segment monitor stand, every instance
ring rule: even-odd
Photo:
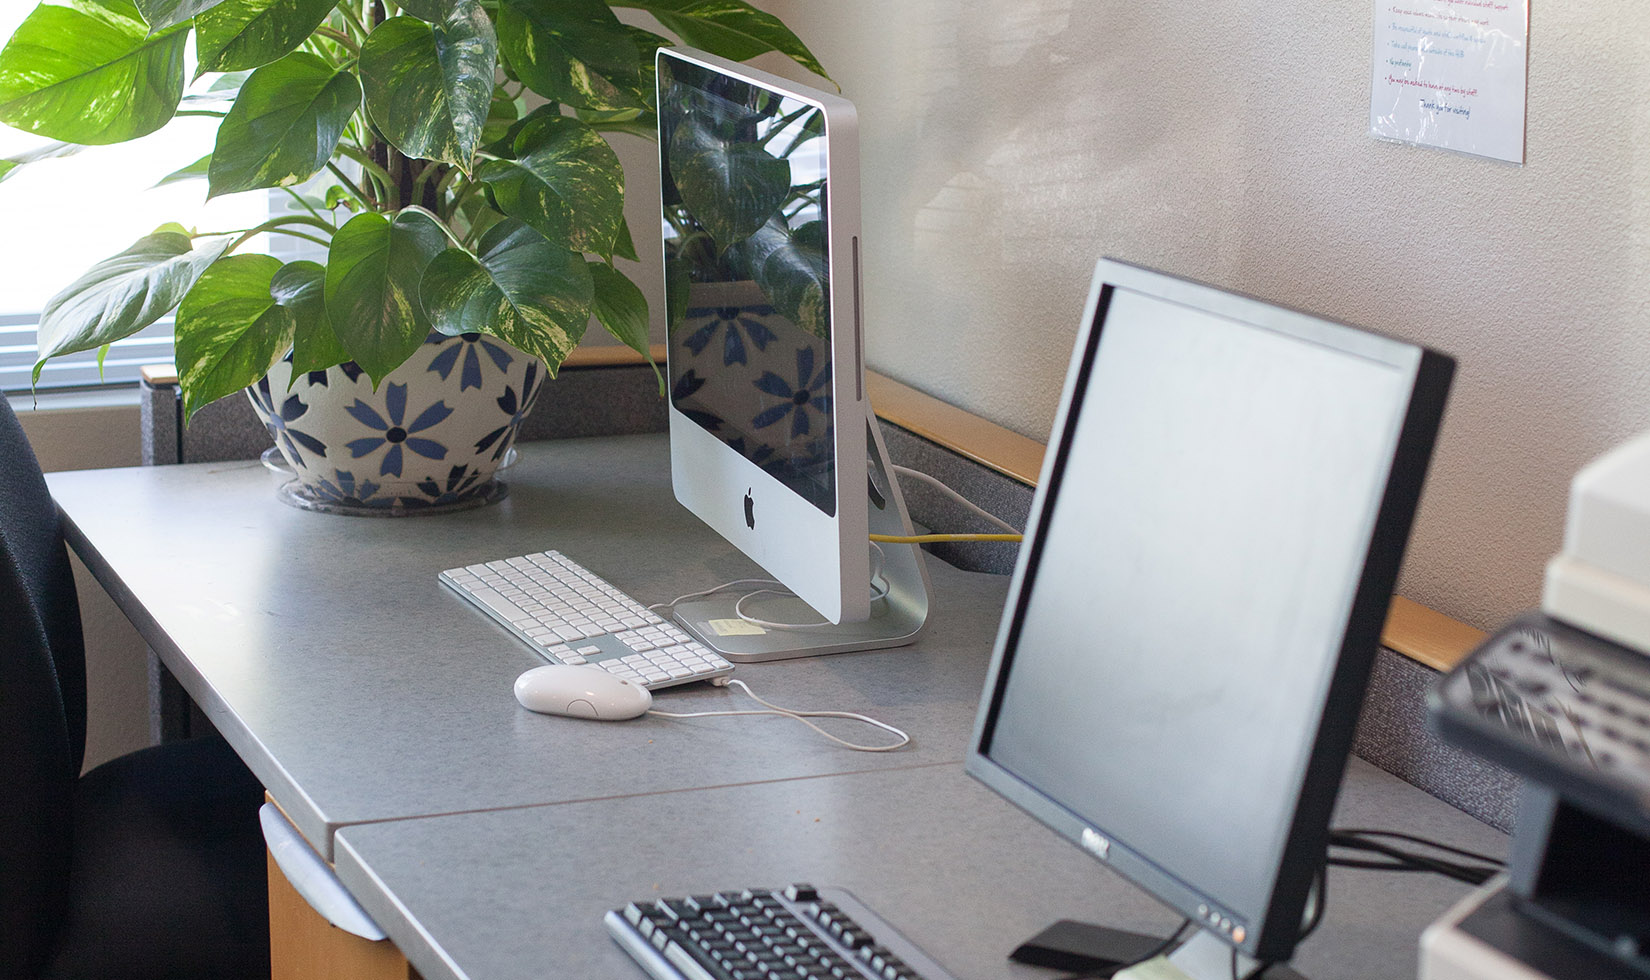
[[[744,622],[734,606],[747,592],[680,603],[675,610],[675,620],[698,639],[732,662],[757,662],[900,646],[914,642],[926,622],[929,605],[929,580],[918,545],[882,543],[883,559],[882,576],[888,594],[871,602],[871,616],[863,622],[827,623],[795,629],[767,629]],[[868,527],[872,534],[910,535],[912,530],[899,488],[893,476],[879,428],[873,416],[867,419]],[[739,606],[747,616],[771,622],[807,624],[820,621],[819,614],[797,597],[761,596],[751,598]]]

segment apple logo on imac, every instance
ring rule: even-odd
[[[752,488],[748,488],[743,500],[744,516],[747,527],[754,530],[755,523],[754,512],[754,501],[751,491]]]

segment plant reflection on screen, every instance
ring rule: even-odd
[[[686,312],[689,287],[695,283],[753,281],[776,312],[816,338],[829,338],[828,275],[826,248],[823,113],[818,109],[733,79],[711,77],[703,90],[667,80],[674,90],[661,100],[660,115],[665,164],[663,182],[667,276],[670,281],[669,325],[673,332]]]

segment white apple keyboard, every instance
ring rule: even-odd
[[[551,663],[595,666],[652,690],[731,674],[733,665],[608,582],[555,550],[442,571],[438,579],[521,639]]]

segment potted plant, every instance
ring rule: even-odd
[[[778,19],[738,0],[52,0],[35,8],[0,51],[0,122],[72,145],[117,143],[153,132],[180,111],[221,117],[213,152],[179,171],[205,176],[209,196],[287,187],[304,208],[225,235],[166,225],[90,269],[51,300],[41,316],[39,358],[107,347],[175,310],[178,369],[185,413],[246,387],[287,459],[304,475],[310,500],[371,508],[450,503],[482,492],[545,374],[553,376],[593,317],[624,344],[647,352],[647,303],[640,289],[612,264],[636,254],[623,217],[623,172],[606,136],[621,132],[654,136],[653,51],[671,39],[618,20],[615,7],[643,11],[685,43],[740,61],[774,50],[823,76],[815,56]],[[296,236],[325,246],[325,261],[283,261],[244,250],[260,234]],[[481,376],[495,373],[505,384],[480,398],[492,414],[458,435],[454,399],[482,391]],[[314,417],[326,401],[357,436],[317,435]],[[53,157],[55,147],[0,164],[0,172]],[[480,443],[478,462],[454,465],[454,452]],[[331,179],[320,192],[292,191],[318,175]],[[194,35],[193,85],[186,85],[186,50]]]

